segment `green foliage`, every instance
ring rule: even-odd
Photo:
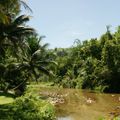
[[[48,120],[46,119],[53,120],[54,118],[54,113],[53,108],[50,104],[46,102],[36,98],[37,97],[29,96],[25,96],[17,99],[16,100],[14,104],[15,108],[13,109],[15,110],[13,115],[13,119],[16,120],[16,119],[27,120],[34,120],[32,119],[41,120]]]
[[[31,11],[31,10],[24,1],[20,0],[4,0],[0,1],[0,52],[0,90],[7,92],[10,88],[14,90],[16,94],[21,95],[24,91],[26,87],[27,82],[30,80],[36,80],[36,81],[41,77],[39,76],[43,76],[43,73],[47,75],[52,76],[53,74],[55,62],[54,62],[50,59],[50,55],[48,56],[47,48],[48,44],[47,43],[42,45],[41,41],[44,36],[39,37],[33,28],[32,28],[25,24],[30,20],[30,16],[22,15],[20,15],[21,7],[21,5],[27,8]]]
[[[73,88],[78,88],[95,90],[103,92],[116,92],[120,93],[120,44],[119,46],[120,40],[120,26],[115,33],[111,34],[111,33],[108,26],[107,28],[107,32],[106,33],[102,35],[100,39],[94,39],[83,41],[82,44],[79,40],[74,42],[77,43],[72,47],[68,49],[63,49],[62,52],[66,53],[67,54],[62,54],[62,56],[59,54],[56,58],[56,60],[58,63],[59,64],[57,72],[57,77],[59,78],[58,83],[64,87],[72,87],[71,83],[75,84],[73,86]],[[61,49],[56,49],[55,51],[56,53],[60,53],[61,52]]]
[[[0,3],[0,62],[0,90],[3,90],[7,92],[7,90],[12,89],[22,94],[24,92],[27,82],[32,79],[37,81],[41,79],[48,80],[48,78],[44,75],[54,76],[55,79],[58,79],[54,82],[64,86],[62,87],[77,88],[99,90],[103,92],[120,92],[120,25],[115,33],[111,33],[108,25],[106,33],[102,35],[100,39],[94,39],[86,40],[82,42],[78,39],[74,42],[74,45],[70,48],[62,49],[64,48],[56,48],[53,50],[47,50],[48,43],[42,45],[41,40],[46,36],[41,36],[39,37],[33,28],[27,26],[26,24],[29,20],[31,16],[20,15],[21,5],[27,8],[31,11],[31,10],[24,1],[20,0],[2,0]],[[52,73],[55,72],[56,76]]]
[[[54,120],[55,118],[55,112],[52,105],[42,100],[35,96],[26,94],[26,95],[16,99],[12,104],[6,105],[8,106],[6,110],[7,110],[7,114],[3,112],[4,108],[3,106],[3,111],[1,108],[0,110],[2,114],[0,114],[0,119],[15,120],[42,120]]]
[[[0,95],[0,105],[11,103],[14,101],[15,97],[14,95],[9,93],[5,93],[1,92]]]

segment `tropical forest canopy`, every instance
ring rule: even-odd
[[[75,45],[73,45],[73,47],[65,49],[57,49],[53,51],[57,53],[57,56],[55,60],[56,60],[59,64],[57,72],[58,80],[56,81],[64,87],[74,88],[78,88],[96,90],[103,92],[120,92],[120,27],[118,27],[115,33],[111,33],[109,29],[109,26],[107,26],[107,32],[102,35],[101,35],[100,39],[95,38],[81,42],[78,40],[75,41]]]
[[[120,92],[120,27],[118,27],[115,33],[111,33],[109,27],[107,27],[107,30],[99,39],[95,38],[81,42],[78,38],[75,42],[72,47],[68,48],[61,48],[49,49],[47,48],[48,44],[42,44],[41,41],[44,36],[41,36],[36,33],[35,29],[28,26],[26,24],[30,19],[30,17],[26,15],[21,15],[21,6],[30,11],[32,10],[26,5],[26,3],[20,0],[2,0],[0,3],[0,90],[5,91],[12,89],[21,93],[25,90],[27,84],[31,81],[35,80],[36,82],[41,81],[53,81],[54,83],[63,87],[74,88],[86,89],[95,90],[103,92]]]

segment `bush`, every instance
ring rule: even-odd
[[[30,95],[28,98],[28,95],[25,96],[17,99],[15,103],[14,102],[15,108],[14,117],[13,117],[15,120],[19,118],[19,119],[24,120],[49,120],[47,119],[52,120],[54,119],[54,111],[52,105],[51,105],[48,103],[39,99],[39,98],[34,97]]]
[[[5,119],[10,120],[54,120],[55,118],[55,112],[52,105],[49,103],[38,98],[38,97],[32,95],[28,95],[27,93],[27,95],[17,98],[13,104],[11,105],[11,109],[9,109],[9,110],[8,114],[9,113],[6,117]]]

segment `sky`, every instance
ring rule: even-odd
[[[49,43],[51,48],[59,47],[64,48],[72,46],[76,38],[82,41],[85,40],[92,38],[99,38],[102,34],[106,32],[106,25],[111,25],[111,32],[115,31],[118,25],[120,25],[120,0],[27,0],[27,3],[29,6],[33,11],[33,13],[26,13],[31,15],[32,17],[29,23],[28,24],[36,29],[37,33],[41,36],[41,35],[45,35],[47,37],[43,39],[44,43]]]

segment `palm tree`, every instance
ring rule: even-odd
[[[48,51],[47,53],[47,48],[49,44],[47,43],[42,45],[41,40],[42,42],[42,38],[46,37],[45,36],[37,37],[37,35],[31,35],[31,36],[27,38],[28,46],[29,46],[28,51],[27,59],[25,56],[24,58],[24,62],[21,64],[20,69],[27,69],[28,74],[34,75],[34,76],[37,82],[37,78],[39,78],[40,73],[43,73],[49,76],[51,76],[52,75],[53,77],[53,74],[49,67],[50,64],[55,65],[56,65],[58,64],[47,57]]]
[[[29,21],[30,17],[25,15],[22,15],[16,18],[16,19],[12,21],[8,24],[4,24],[0,23],[0,28],[1,26],[0,33],[0,51],[4,56],[6,47],[11,46],[16,52],[17,48],[23,49],[21,48],[25,48],[23,46],[27,45],[26,44],[25,38],[29,35],[34,34],[35,32],[35,30],[34,29],[27,26],[26,27],[24,23],[28,21]]]
[[[23,6],[23,7],[31,12],[32,12],[32,11],[29,6],[24,2],[26,1],[20,0],[0,0],[0,23],[8,24],[11,20],[10,21],[11,17],[14,18],[20,13],[20,7]]]
[[[48,60],[44,60],[44,61],[39,59],[39,54],[40,56],[41,52],[42,51],[38,50],[36,52],[35,50],[35,54],[34,52],[31,57],[23,62],[20,66],[19,69],[22,70],[26,70],[26,73],[28,73],[29,77],[33,77],[30,75],[34,75],[35,80],[37,81],[37,78],[39,78],[40,73],[43,73],[49,76],[54,75],[53,73],[49,68],[49,64],[58,65],[53,61]]]
[[[20,0],[0,0],[0,54],[1,52],[0,57],[0,59],[4,57],[3,56],[5,57],[5,53],[6,49],[7,48],[11,46],[11,49],[12,47],[15,52],[17,47],[18,49],[18,45],[21,48],[23,48],[23,44],[24,46],[26,45],[25,42],[24,38],[28,35],[32,33],[33,33],[34,30],[33,29],[28,27],[23,24],[28,21],[29,21],[29,16],[22,15],[16,18],[20,12],[20,7],[22,6],[26,9],[32,12],[32,11],[29,7],[25,2],[26,1]]]
[[[35,35],[30,35],[27,39],[28,45],[29,43],[30,50],[31,51],[29,51],[31,55],[36,51],[39,49],[43,52],[46,51],[46,50],[49,45],[50,44],[46,43],[42,45],[42,39],[46,37],[44,36],[42,36],[38,37],[37,34]]]
[[[53,71],[56,69],[52,69],[58,64],[47,57],[47,53],[46,46],[49,44],[45,44],[41,45],[40,42],[41,38],[40,36],[40,40],[38,39],[33,39],[33,38],[37,38],[37,36],[35,37],[32,35],[32,37],[29,37],[27,41],[29,41],[28,44],[29,47],[27,48],[28,52],[27,51],[27,56],[22,55],[23,58],[22,61],[17,61],[9,62],[9,63],[5,65],[1,64],[0,67],[0,68],[4,69],[4,73],[1,78],[5,80],[3,83],[8,83],[8,87],[5,87],[5,89],[24,90],[24,86],[28,80],[33,80],[38,81],[38,78],[43,74],[44,74],[50,77],[50,76],[54,76]]]

